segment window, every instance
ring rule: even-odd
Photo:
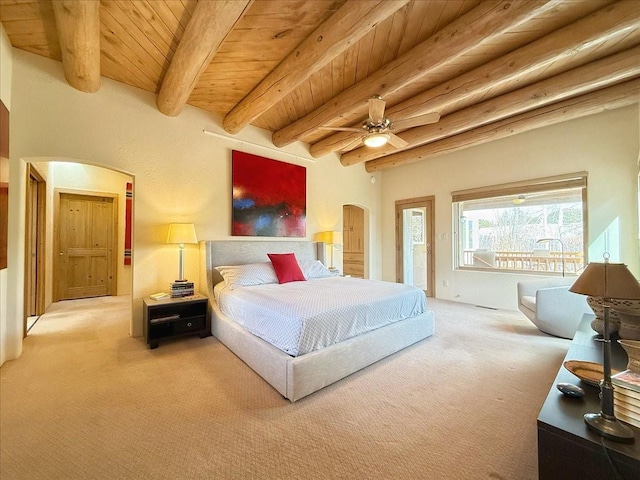
[[[424,244],[424,208],[420,209],[411,210],[411,218],[412,240],[412,244]]]
[[[455,268],[477,268],[507,271],[544,272],[560,275],[575,275],[584,267],[586,188],[586,172],[575,174],[455,192],[453,198],[455,249]]]

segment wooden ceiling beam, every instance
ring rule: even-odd
[[[446,116],[439,123],[413,128],[397,135],[409,144],[401,150],[407,150],[448,137],[531,110],[612,85],[640,76],[640,46],[600,60],[596,61],[515,91],[486,101]],[[378,149],[360,148],[342,155],[341,162],[345,167],[400,152],[395,148],[386,146]]]
[[[309,151],[312,157],[318,158],[331,153],[347,149],[349,145],[353,143],[355,134],[348,132],[338,132],[333,134],[310,145]],[[357,127],[363,123],[359,122],[360,123],[351,125],[353,127]],[[389,112],[387,112],[385,116],[390,116]]]
[[[370,173],[380,171],[399,166],[422,161],[440,155],[450,153],[535,129],[630,105],[640,101],[640,79],[635,79],[617,85],[599,90],[527,112],[519,115],[431,143],[416,148],[366,162],[365,167],[366,171]]]
[[[254,0],[217,0],[198,2],[175,53],[165,76],[156,101],[159,110],[164,114],[170,116],[177,116],[187,102],[201,75],[208,67],[226,36],[251,5]]]
[[[411,0],[363,2],[358,0],[350,0],[321,25],[294,50],[228,113],[223,120],[223,127],[227,132],[235,134],[265,112],[292,91],[300,84],[354,44],[379,23],[395,13],[399,9]]]
[[[386,115],[390,118],[407,118],[431,112],[441,112],[452,105],[458,105],[462,102],[470,103],[478,96],[490,91],[495,95],[505,85],[537,71],[542,72],[558,59],[569,58],[585,51],[595,51],[605,43],[626,38],[633,30],[637,30],[637,20],[640,16],[640,2],[619,2],[602,9],[586,17],[521,48],[448,81],[387,109]],[[311,145],[309,153],[316,158],[332,152],[344,149],[349,142],[347,135],[339,132]],[[362,157],[362,162],[378,158],[377,152],[365,153],[368,149],[362,147],[356,150]]]
[[[396,91],[422,77],[427,76],[430,70],[452,62],[482,44],[496,40],[504,33],[534,17],[543,15],[559,5],[561,0],[536,0],[528,2],[514,2],[510,0],[503,0],[496,2],[484,2],[409,51],[386,65],[376,72],[339,94],[319,108],[289,125],[275,132],[272,138],[274,144],[279,147],[285,146],[303,137],[323,125],[331,125],[347,112],[366,111],[366,100],[374,94],[383,96]]]
[[[63,69],[66,80],[70,85],[78,90],[89,93],[95,93],[100,87],[100,0],[56,0],[52,4],[61,52]]]

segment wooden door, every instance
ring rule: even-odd
[[[44,313],[45,305],[45,291],[44,277],[45,254],[46,198],[46,182],[30,162],[27,166],[28,181],[26,195],[27,199],[26,212],[25,279],[25,336],[27,325],[27,317],[40,315]]]
[[[37,261],[37,216],[32,214],[38,210],[38,196],[37,181],[32,177],[30,177],[27,193],[28,200],[27,209],[27,256],[28,266],[25,270],[27,290],[26,295],[27,309],[25,313],[28,317],[37,315],[37,287],[36,283],[38,262]]]
[[[433,196],[396,201],[396,282],[403,283],[417,286],[425,291],[426,296],[435,296],[434,236],[434,198]]]
[[[57,219],[57,256],[58,263],[56,271],[57,300],[74,299],[111,295],[115,295],[116,277],[115,257],[117,250],[117,197],[109,194],[78,194],[59,191],[59,205]]]
[[[364,223],[364,209],[353,205],[345,205],[343,208],[343,274],[355,277],[364,278],[364,258],[365,254],[364,247],[365,240]]]

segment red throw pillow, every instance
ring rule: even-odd
[[[281,284],[296,281],[304,281],[306,280],[300,268],[294,253],[288,253],[284,254],[268,254],[268,256],[271,261],[277,276],[279,284]]]

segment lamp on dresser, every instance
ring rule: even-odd
[[[611,354],[609,316],[611,305],[611,299],[640,299],[640,285],[624,263],[609,263],[609,253],[604,253],[604,263],[591,262],[570,288],[570,292],[591,296],[603,298],[604,319],[603,334],[603,365],[604,377],[600,384],[601,391],[600,396],[601,411],[597,413],[588,413],[584,415],[584,420],[590,430],[612,440],[628,443],[634,442],[634,432],[615,418],[613,387],[611,380]]]
[[[169,225],[167,239],[167,243],[172,244],[179,244],[179,277],[175,282],[185,282],[187,281],[184,275],[184,244],[196,244],[198,243],[196,235],[195,228],[193,223],[173,223]]]

